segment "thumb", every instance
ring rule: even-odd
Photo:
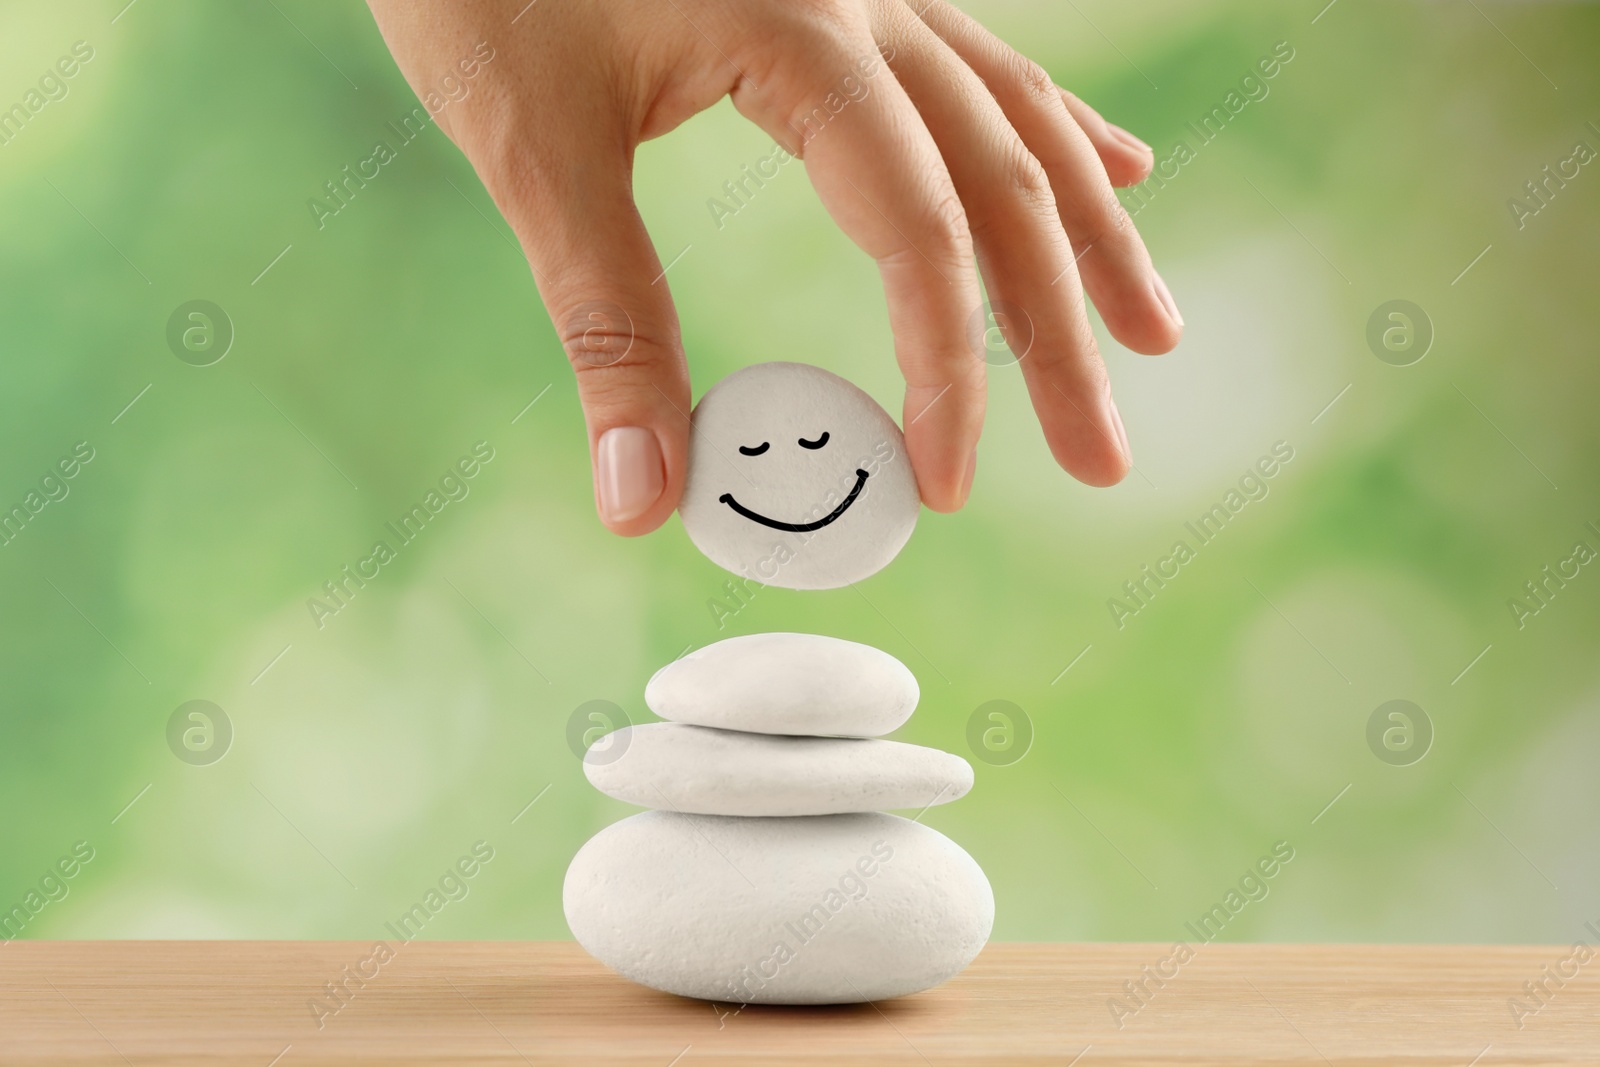
[[[559,152],[553,166],[519,158],[508,196],[490,190],[523,245],[543,300],[575,372],[588,432],[597,513],[614,533],[635,537],[659,527],[676,508],[685,478],[690,428],[690,388],[678,323],[661,264],[633,201],[628,153],[588,149],[589,159]]]

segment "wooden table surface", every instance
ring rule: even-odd
[[[1411,1064],[1415,1065],[1600,1064],[1600,972],[1600,961],[1562,964],[1572,951],[1563,947],[1204,945],[1140,1006],[1122,987],[1171,952],[1162,945],[993,944],[965,973],[939,989],[897,1001],[834,1008],[743,1008],[686,1000],[642,989],[611,974],[570,943],[409,943],[378,965],[370,944],[349,942],[13,942],[0,945],[0,1064],[234,1064],[287,1067],[321,1064],[617,1064],[688,1067],[701,1063],[1040,1064]],[[326,998],[325,984],[344,978],[346,967],[372,976],[362,985],[352,978],[344,1004]],[[1547,983],[1543,1008],[1523,988],[1528,981]],[[1114,996],[1127,1008],[1119,1027],[1109,1004]],[[1545,975],[1576,968],[1558,989]],[[1515,1017],[1510,998],[1519,997],[1527,1013]]]

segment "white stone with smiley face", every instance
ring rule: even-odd
[[[741,369],[710,388],[693,411],[689,471],[679,510],[689,537],[706,556],[724,568],[764,584],[796,589],[834,589],[866,578],[890,562],[909,539],[920,511],[920,497],[899,427],[872,398],[853,384],[819,367],[775,361]]]

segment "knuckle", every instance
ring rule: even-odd
[[[1055,200],[1051,184],[1044,167],[1019,139],[1012,146],[1004,161],[1006,184],[1032,208],[1053,217],[1055,213]]]
[[[1136,231],[1133,222],[1113,188],[1107,183],[1102,191],[1101,207],[1098,213],[1099,221],[1100,239],[1111,241],[1120,244],[1137,243]]]
[[[617,372],[595,376],[601,379],[629,376],[635,369],[656,370],[670,364],[676,354],[676,345],[647,328],[646,324],[617,304],[609,300],[595,299],[568,305],[555,319],[558,337],[572,367],[582,376],[588,377],[594,372]]]
[[[632,354],[638,340],[633,318],[617,304],[604,300],[587,300],[569,306],[555,318],[558,336],[572,366],[579,371],[616,365]]]
[[[1086,209],[1077,213],[1071,228],[1074,244],[1087,247],[1103,245],[1124,250],[1139,243],[1137,231],[1131,217],[1108,183],[1096,199],[1087,202]]]
[[[994,174],[995,186],[1007,194],[993,203],[994,210],[978,211],[971,217],[974,237],[981,243],[1015,227],[1019,223],[1030,226],[1059,226],[1056,199],[1046,169],[1017,137],[997,155]]]
[[[1015,59],[1015,68],[1014,79],[1019,88],[1029,101],[1038,106],[1051,106],[1060,104],[1060,90],[1048,72],[1039,63],[1018,54]]]
[[[636,341],[626,356],[614,363],[591,363],[581,359],[571,361],[582,406],[592,417],[597,413],[611,417],[622,416],[624,421],[638,422],[637,412],[657,410],[665,402],[674,404],[670,397],[678,395],[680,382],[685,385],[683,401],[687,405],[686,380],[674,364],[671,352],[656,345]]]
[[[766,31],[776,31],[804,46],[799,54],[807,57],[848,55],[861,33],[863,13],[859,0],[793,0],[790,4],[780,6],[768,16]]]
[[[1025,373],[1037,375],[1037,384],[1046,396],[1089,411],[1110,388],[1110,380],[1095,337],[1093,327],[1079,294],[1071,300],[1069,313],[1063,318],[1050,322],[1021,364]]]
[[[965,270],[973,259],[973,241],[966,212],[958,195],[951,189],[927,203],[904,228],[896,225],[903,242],[877,257],[881,265],[892,265],[918,271],[927,270],[930,264],[940,273]]]
[[[969,256],[971,251],[971,239],[967,212],[960,198],[954,190],[950,189],[937,198],[930,206],[928,212],[928,231],[938,250],[943,254],[953,259],[963,259]]]
[[[608,383],[619,383],[623,381],[637,381],[641,372],[646,378],[653,377],[670,366],[673,357],[670,352],[659,345],[636,338],[618,338],[619,346],[601,358],[590,358],[582,354],[575,357],[569,350],[569,361],[582,383],[591,388],[605,388]]]
[[[790,10],[818,27],[826,27],[832,30],[840,30],[854,22],[859,16],[860,4],[851,0],[793,0]]]

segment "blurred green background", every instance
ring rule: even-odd
[[[465,160],[432,125],[319,231],[306,203],[416,105],[361,4],[109,2],[8,5],[0,13],[0,107],[10,107],[81,40],[94,54],[0,151],[0,507],[20,506],[79,441],[94,455],[1,551],[0,907],[20,902],[79,840],[94,854],[25,926],[26,937],[376,937],[480,839],[495,855],[424,937],[562,939],[561,875],[583,840],[630,810],[590,789],[566,737],[574,708],[607,699],[638,720],[649,674],[685,649],[738,633],[810,629],[872,643],[905,660],[923,683],[922,708],[897,736],[969,755],[979,775],[970,797],[924,816],[977,857],[997,890],[996,939],[1176,939],[1279,840],[1296,856],[1224,932],[1229,940],[1570,941],[1600,915],[1600,566],[1586,565],[1521,625],[1508,602],[1584,543],[1600,551],[1595,354],[1600,164],[1583,165],[1520,225],[1507,200],[1600,138],[1600,12],[1586,5],[1311,2],[1215,5],[989,0],[968,9],[1167,159],[1182,139],[1195,155],[1131,208],[1188,321],[1182,347],[1159,360],[1131,355],[1100,332],[1138,469],[1111,491],[1079,486],[1052,464],[1014,366],[996,366],[975,494],[959,515],[926,515],[900,559],[854,592],[762,591],[719,631],[710,606],[727,576],[694,550],[677,521],[637,541],[608,536],[593,515],[584,433],[570,373],[515,244]],[[900,392],[875,268],[829,222],[797,167],[719,230],[705,202],[771,143],[724,102],[638,155],[638,200],[671,275],[697,390],[756,360],[808,360],[849,376],[898,413]],[[480,440],[495,456],[425,532],[319,630],[306,604]],[[1280,441],[1294,459],[1120,629],[1108,605]],[[194,367],[168,347],[168,317],[193,299],[219,304],[235,333],[224,359]],[[169,745],[168,720],[191,699],[220,706],[234,734],[219,761]],[[1418,304],[1434,336],[1424,358],[1368,346],[1368,318],[1393,299]],[[1282,41],[1294,57],[1203,147],[1192,128]],[[1020,707],[1033,738],[1010,748],[968,745],[974,710],[995,699]],[[1412,736],[1369,745],[1369,718],[1391,699],[1413,701]]]

